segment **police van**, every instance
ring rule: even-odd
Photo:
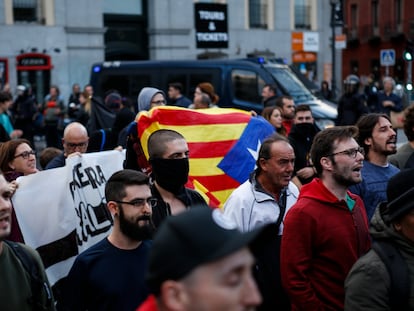
[[[140,90],[144,87],[151,86],[167,91],[169,82],[181,82],[184,87],[184,94],[192,100],[196,85],[202,82],[209,82],[213,84],[216,91],[220,98],[218,105],[222,107],[231,107],[260,113],[263,108],[261,97],[261,90],[265,84],[276,84],[279,95],[288,95],[292,96],[296,105],[303,104],[310,105],[316,122],[320,128],[333,126],[338,113],[334,104],[318,99],[308,90],[287,65],[259,58],[251,58],[238,60],[199,60],[135,61],[116,61],[96,63],[92,65],[90,83],[93,87],[96,95],[103,97],[106,92],[115,89],[135,103]]]

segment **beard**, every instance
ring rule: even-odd
[[[153,235],[155,231],[155,227],[152,221],[151,216],[147,215],[143,215],[138,217],[134,222],[130,220],[125,218],[125,215],[122,207],[120,207],[119,219],[120,227],[121,232],[126,236],[135,241],[141,241],[149,239],[152,239]],[[149,223],[142,225],[139,224],[139,221],[149,221]]]
[[[355,180],[351,177],[344,176],[344,175],[337,172],[336,171],[333,175],[334,180],[339,184],[348,187],[357,184],[361,182],[361,180]]]
[[[333,179],[340,185],[342,185],[348,187],[359,183],[363,180],[362,179],[361,177],[356,179],[352,175],[353,171],[350,168],[346,169],[345,168],[341,170],[336,162],[335,164],[334,162],[334,171],[332,174]]]

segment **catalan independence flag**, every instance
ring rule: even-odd
[[[148,160],[147,142],[150,134],[159,129],[169,129],[174,130],[182,134],[188,143],[190,154],[190,172],[189,181],[193,183],[194,188],[204,195],[208,202],[212,205],[222,206],[233,190],[248,179],[249,174],[254,170],[258,151],[263,140],[274,132],[273,128],[263,117],[252,117],[249,112],[228,108],[218,108],[195,110],[169,106],[155,108],[148,112],[141,112],[137,117],[138,133],[145,156]]]

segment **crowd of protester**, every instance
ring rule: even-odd
[[[219,100],[212,84],[205,82],[196,85],[193,101],[184,96],[182,83],[172,82],[165,91],[149,86],[142,89],[133,104],[116,90],[111,90],[102,98],[95,96],[91,86],[74,84],[68,102],[64,101],[57,86],[52,86],[43,103],[37,103],[29,86],[18,86],[16,98],[6,91],[0,91],[0,284],[1,306],[13,310],[116,310],[234,310],[239,308],[267,310],[414,310],[414,168],[414,107],[405,108],[400,97],[392,93],[396,83],[389,77],[383,78],[383,90],[374,90],[361,84],[357,76],[351,75],[344,80],[344,92],[338,100],[338,118],[334,127],[321,129],[316,125],[310,105],[296,105],[290,96],[276,96],[276,85],[265,85],[262,92],[264,109],[261,117],[252,112],[252,118],[265,118],[275,131],[262,142],[257,153],[256,166],[249,178],[231,193],[221,209],[210,207],[201,194],[188,187],[190,147],[182,133],[172,129],[160,129],[149,135],[147,146],[142,146],[138,135],[136,113],[167,105],[191,109],[215,109]],[[58,294],[54,296],[39,255],[26,245],[11,200],[18,186],[17,177],[65,166],[69,157],[114,149],[125,150],[124,169],[114,173],[105,183],[106,206],[113,219],[112,229],[108,236],[77,256]],[[409,141],[397,150],[397,137],[390,114],[404,111],[404,131]],[[35,149],[36,135],[45,135],[47,145],[38,158]],[[41,287],[34,286],[27,265],[35,265]],[[323,83],[322,95],[332,100],[328,83]]]

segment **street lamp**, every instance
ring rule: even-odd
[[[335,30],[337,26],[342,26],[343,24],[342,0],[330,0],[331,10],[331,16],[330,25],[332,30],[331,37],[331,41],[332,63],[332,80],[331,85],[332,95],[335,100],[336,98],[336,59],[335,36]]]

